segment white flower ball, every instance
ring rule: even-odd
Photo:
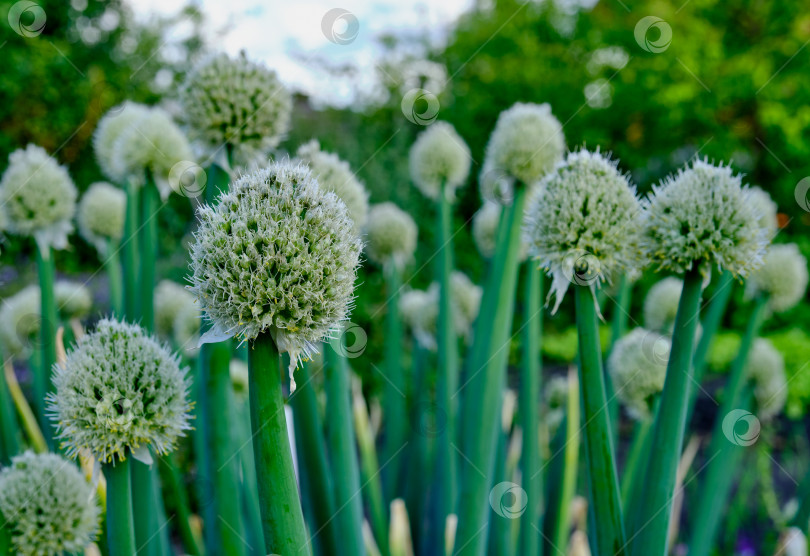
[[[625,405],[629,414],[637,420],[650,420],[655,399],[663,389],[671,345],[671,341],[667,336],[640,328],[636,328],[615,343],[607,362],[607,367],[612,379],[616,395]]]
[[[394,264],[399,268],[411,259],[416,249],[418,231],[416,224],[410,215],[392,203],[386,202],[375,205],[371,208],[366,226],[366,253],[370,260],[380,265]]]
[[[762,266],[753,272],[747,282],[747,293],[749,297],[758,294],[765,294],[769,296],[768,301],[769,308],[776,312],[783,312],[797,305],[804,296],[808,285],[808,271],[807,260],[800,252],[796,244],[774,244],[766,252]]]
[[[30,355],[32,347],[38,345],[41,323],[41,302],[39,286],[29,285],[13,295],[5,299],[0,310],[0,340],[5,351],[16,358],[23,359]]]
[[[668,277],[661,280],[651,287],[645,299],[643,308],[644,324],[647,329],[666,334],[672,334],[683,287],[683,281],[676,277]]]
[[[442,193],[450,200],[454,199],[455,190],[465,183],[468,176],[471,161],[469,148],[450,123],[438,121],[432,124],[418,136],[410,151],[410,171],[413,181],[426,197],[436,200]]]
[[[173,333],[175,320],[178,313],[188,306],[193,306],[195,310],[199,311],[194,295],[185,287],[170,280],[163,279],[159,282],[154,291],[155,323],[155,330],[158,335],[165,338],[170,338]]]
[[[101,118],[93,135],[93,144],[96,160],[103,174],[109,179],[122,185],[126,177],[115,166],[114,162],[116,141],[122,134],[136,127],[139,121],[148,115],[150,107],[128,101],[111,109]]]
[[[780,413],[786,404],[788,393],[788,383],[785,371],[784,359],[781,354],[770,341],[762,338],[756,338],[753,344],[746,363],[745,372],[754,385],[754,395],[757,405],[757,417],[761,420],[766,421],[771,419]]]
[[[106,182],[96,182],[91,185],[82,197],[78,205],[77,218],[79,232],[86,241],[95,247],[100,254],[107,255],[107,246],[110,241],[116,243],[122,238],[126,211],[126,192]]]
[[[55,283],[54,288],[55,301],[60,314],[63,319],[69,320],[74,318],[79,319],[85,318],[91,312],[93,303],[92,295],[88,287],[83,284],[61,280]]]

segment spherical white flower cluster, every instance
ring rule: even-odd
[[[54,366],[53,382],[56,390],[48,399],[53,421],[57,424],[58,435],[67,455],[74,458],[85,449],[101,462],[125,459],[130,451],[139,458],[148,447],[163,455],[173,450],[179,437],[190,427],[188,392],[189,385],[185,369],[181,369],[178,357],[136,325],[104,319],[97,324],[95,331],[81,338],[64,363]]]
[[[473,217],[472,226],[472,233],[474,241],[479,252],[482,256],[488,259],[494,255],[497,245],[497,234],[502,211],[502,207],[494,202],[485,202]]]
[[[783,312],[795,306],[804,296],[808,283],[808,265],[807,260],[801,253],[796,244],[773,244],[765,254],[763,265],[752,273],[747,282],[747,295],[765,294],[769,296],[768,301],[769,308],[776,312]]]
[[[191,357],[196,356],[199,350],[198,346],[200,334],[201,320],[201,311],[196,303],[183,305],[176,314],[172,326],[172,334],[177,349],[182,351],[187,355]]]
[[[69,553],[83,553],[85,548],[95,539],[99,526],[100,509],[94,494],[94,489],[76,466],[56,454],[35,454],[29,451],[14,457],[9,466],[0,471],[0,514],[11,537],[15,554],[26,556],[39,556]]]
[[[651,196],[643,202],[646,210],[642,230],[641,247],[647,257],[658,269],[682,274],[697,264],[705,265],[704,274],[708,272],[713,263],[735,275],[744,275],[760,265],[769,239],[767,229],[760,226],[760,214],[751,201],[749,190],[743,187],[740,176],[734,174],[729,166],[716,166],[697,159],[692,165],[654,187]]]
[[[355,274],[362,246],[345,205],[334,193],[322,191],[306,167],[285,161],[245,175],[233,182],[229,191],[221,196],[216,207],[204,206],[198,213],[200,223],[191,252],[193,274],[191,287],[217,334],[233,335],[252,341],[262,332],[270,332],[280,352],[289,351],[294,362],[302,352],[307,355],[347,317],[353,294]]]
[[[144,184],[149,176],[153,179],[164,200],[172,191],[169,175],[173,167],[180,162],[193,161],[193,156],[190,146],[184,134],[166,111],[153,106],[143,116],[121,132],[115,141],[112,160],[114,174],[132,180],[137,184]]]
[[[74,319],[81,319],[89,315],[90,311],[92,310],[93,300],[90,290],[83,284],[61,280],[55,283],[54,290],[55,301],[60,314],[64,320]]]
[[[778,228],[778,207],[769,194],[758,186],[753,186],[748,188],[748,195],[749,201],[759,216],[759,226],[767,230],[768,239],[774,237]]]
[[[676,277],[668,277],[659,281],[650,288],[645,299],[643,307],[644,325],[647,329],[661,333],[671,335],[673,330],[684,282]]]
[[[671,341],[667,336],[640,328],[636,328],[615,343],[607,361],[607,365],[617,396],[625,405],[629,414],[636,419],[645,420],[650,419],[655,399],[663,389],[671,345]]]
[[[757,417],[761,420],[770,420],[781,412],[786,403],[788,394],[788,383],[785,372],[784,360],[781,354],[769,340],[758,338],[754,340],[746,363],[745,372],[747,377],[753,381],[755,399],[757,406]]]
[[[125,102],[109,110],[99,121],[93,136],[93,144],[96,160],[103,174],[109,179],[117,183],[123,183],[126,176],[120,173],[114,160],[116,143],[121,134],[129,133],[149,112],[149,107],[141,104],[125,101]]]
[[[10,154],[8,166],[0,179],[0,211],[5,224],[5,230],[17,235],[33,236],[41,248],[50,247],[61,249],[67,248],[67,235],[73,231],[72,221],[76,208],[77,190],[66,169],[58,164],[44,149],[35,145],[29,145],[24,149],[18,149]]]
[[[108,242],[117,242],[122,238],[126,209],[126,195],[124,191],[106,182],[96,182],[91,185],[82,197],[78,205],[77,218],[79,232],[86,241],[95,247],[101,255],[107,255]]]
[[[322,189],[333,192],[344,202],[357,229],[361,228],[366,224],[369,209],[368,194],[364,186],[357,178],[350,168],[349,164],[332,153],[321,151],[318,140],[313,140],[299,147],[296,153],[297,157],[307,164]]]
[[[277,146],[289,130],[292,105],[292,97],[273,71],[260,64],[248,60],[245,53],[233,58],[221,53],[204,61],[190,73],[180,93],[180,99],[185,117],[191,128],[192,138],[211,151],[224,145],[231,146],[238,161],[244,163],[264,155]]]
[[[194,295],[185,287],[170,280],[163,279],[159,282],[154,291],[155,323],[155,330],[158,335],[168,339],[173,333],[175,320],[178,314],[186,307],[191,306],[198,310]]]
[[[419,189],[426,197],[436,200],[442,193],[450,200],[454,199],[456,189],[464,184],[468,176],[471,161],[469,148],[451,125],[442,121],[434,123],[419,135],[411,148],[409,160],[411,177]]]
[[[459,271],[452,271],[450,278],[450,290],[453,309],[453,314],[454,326],[456,333],[469,340],[472,332],[472,325],[478,315],[483,291],[481,287],[473,283],[468,276]]]
[[[608,277],[636,269],[640,266],[636,249],[641,210],[634,188],[617,168],[617,164],[600,153],[582,150],[572,153],[539,183],[527,205],[524,229],[529,246],[529,252],[553,277],[549,298],[554,295],[556,299],[553,312],[557,310],[570,283],[597,286]]]
[[[507,175],[517,179],[527,185],[532,185],[543,177],[563,156],[565,149],[565,141],[560,122],[552,115],[550,105],[544,104],[517,103],[500,114],[486,149],[486,164],[491,171],[502,171]]]
[[[41,325],[41,302],[39,286],[30,285],[4,300],[0,313],[0,340],[5,351],[16,358],[23,359],[30,354],[32,346],[38,342]]]
[[[366,228],[366,253],[370,260],[382,266],[393,264],[400,267],[411,259],[416,249],[418,231],[416,224],[410,215],[392,203],[384,202],[373,206],[370,211]]]
[[[424,348],[432,351],[436,350],[436,324],[438,316],[438,299],[435,292],[419,290],[408,290],[399,297],[399,308],[402,320],[410,329],[416,341]]]

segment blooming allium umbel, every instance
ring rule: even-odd
[[[485,166],[488,174],[494,179],[502,172],[530,186],[542,178],[563,156],[565,149],[565,141],[560,122],[554,117],[548,104],[517,103],[509,109],[501,113],[487,145]]]
[[[189,413],[191,405],[188,399],[189,382],[177,356],[138,326],[103,318],[93,332],[81,338],[74,349],[68,353],[66,361],[54,367],[53,380],[56,391],[48,396],[52,420],[56,423],[58,435],[66,454],[74,458],[84,449],[104,463],[125,459],[129,451],[138,459],[151,462],[150,448],[160,455],[174,450],[178,438],[189,428]]]
[[[776,312],[786,311],[799,303],[804,295],[808,284],[808,265],[807,260],[800,252],[796,244],[776,244],[771,246],[765,255],[763,265],[752,273],[747,282],[747,295],[752,296],[759,293],[769,295],[768,302],[769,308]]]
[[[525,235],[529,244],[529,252],[553,277],[549,297],[556,296],[553,312],[557,310],[570,283],[594,287],[607,278],[636,269],[640,266],[636,248],[641,209],[634,188],[617,168],[616,163],[598,152],[583,150],[571,153],[537,185],[528,202],[525,217]]]
[[[494,202],[485,202],[482,206],[475,214],[472,221],[472,233],[475,244],[480,254],[486,258],[490,258],[494,255],[497,245],[497,233],[503,208],[498,204]]]
[[[607,367],[612,379],[616,395],[625,405],[630,415],[636,419],[647,421],[651,416],[655,398],[663,390],[671,345],[671,341],[667,336],[640,328],[636,328],[615,343],[607,362]]]
[[[253,340],[261,333],[271,334],[280,352],[289,352],[294,365],[301,354],[307,355],[347,317],[353,297],[355,274],[362,246],[345,204],[333,193],[322,190],[306,166],[285,161],[248,173],[232,183],[229,191],[221,195],[216,206],[204,206],[198,211],[199,225],[191,252],[193,274],[191,287],[212,326],[202,341],[216,340],[235,336],[244,340]]]
[[[7,354],[22,359],[29,356],[32,348],[38,340],[41,324],[41,305],[40,290],[37,285],[30,285],[4,300],[0,309],[0,341]]]
[[[414,338],[422,348],[435,351],[437,347],[436,340],[436,321],[438,317],[438,290],[434,288],[433,291],[415,290],[404,291],[399,299],[399,309],[403,322],[410,328]]]
[[[232,150],[238,162],[245,163],[264,155],[277,146],[289,129],[292,106],[292,97],[273,71],[260,64],[252,62],[242,53],[234,58],[221,54],[209,58],[192,70],[180,92],[180,99],[185,117],[190,127],[192,139],[211,152],[227,144]]]
[[[711,164],[706,161],[697,160],[653,188],[652,193],[643,203],[646,210],[642,228],[641,247],[650,261],[657,269],[682,274],[698,263],[705,278],[709,278],[711,265],[716,265],[735,276],[746,275],[761,264],[769,238],[769,231],[760,224],[761,214],[751,200],[750,190],[742,185],[741,176],[733,174],[731,167]]]
[[[676,277],[667,277],[654,284],[648,292],[644,302],[643,309],[644,325],[647,329],[670,335],[672,334],[683,287],[683,281]]]
[[[154,295],[155,317],[155,330],[158,335],[165,338],[171,337],[173,333],[174,324],[177,314],[182,311],[185,307],[192,306],[198,313],[198,307],[194,295],[184,286],[170,280],[163,279],[155,286]]]
[[[114,182],[122,184],[126,177],[114,162],[116,141],[123,134],[136,126],[140,120],[149,113],[149,106],[126,101],[125,102],[109,110],[99,121],[93,136],[93,144],[96,160],[102,172],[106,177]]]
[[[769,194],[758,186],[753,186],[748,189],[749,200],[759,216],[759,222],[761,227],[765,228],[768,232],[768,237],[771,238],[775,235],[778,228],[778,207]]]
[[[432,124],[418,136],[411,148],[409,161],[411,177],[424,196],[436,200],[443,193],[449,201],[454,199],[456,189],[464,184],[468,176],[471,162],[469,147],[450,124],[440,121]]]
[[[99,526],[100,509],[92,486],[75,465],[55,454],[36,454],[29,451],[12,458],[10,465],[0,470],[0,516],[10,534],[15,554],[26,556],[46,556],[66,553],[79,554],[95,539]]]
[[[72,221],[76,208],[77,190],[66,169],[60,165],[41,147],[32,144],[23,149],[18,149],[10,154],[8,166],[0,179],[0,209],[6,230],[16,235],[33,236],[41,249],[52,247],[58,249],[67,248],[67,237],[73,230]]]
[[[746,375],[753,384],[753,392],[757,407],[757,417],[762,420],[768,420],[779,414],[785,406],[788,395],[788,383],[785,371],[784,358],[771,342],[761,337],[754,340],[746,364],[745,371]]]
[[[117,242],[122,238],[126,208],[126,195],[124,191],[106,182],[96,182],[91,185],[82,197],[78,205],[77,218],[79,232],[86,241],[95,247],[101,255],[106,255],[108,242]]]
[[[366,242],[365,251],[370,260],[382,266],[393,264],[400,267],[412,258],[416,248],[418,230],[416,224],[410,215],[392,203],[384,202],[373,206],[370,211],[366,225]]]
[[[84,284],[64,280],[56,281],[54,288],[55,301],[61,317],[66,320],[74,318],[81,319],[89,315],[92,309],[93,299],[90,289]]]
[[[364,186],[357,178],[348,163],[339,158],[336,154],[322,151],[317,140],[312,140],[298,148],[296,156],[308,165],[313,175],[323,190],[333,192],[344,202],[357,229],[361,228],[366,224],[369,209],[368,194]]]

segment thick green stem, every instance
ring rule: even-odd
[[[108,279],[110,307],[112,314],[119,318],[123,316],[124,305],[123,298],[122,270],[118,242],[107,241],[107,251],[104,257],[103,263]]]
[[[590,286],[574,285],[579,348],[579,364],[585,424],[585,443],[591,490],[591,505],[594,510],[597,554],[614,555],[624,554],[625,537],[610,418],[608,411],[601,351],[599,340],[596,309]]]
[[[412,429],[411,439],[408,450],[406,505],[409,517],[413,543],[414,547],[421,553],[424,539],[426,496],[430,483],[428,460],[428,452],[429,436],[433,434],[435,424],[432,420],[435,416],[429,403],[427,375],[427,352],[414,340],[412,354],[412,378],[414,386],[413,390],[414,394],[409,416]]]
[[[236,398],[236,420],[238,445],[242,447],[239,452],[239,465],[242,475],[242,482],[243,502],[245,517],[245,527],[249,534],[253,554],[261,554],[261,548],[265,545],[262,527],[261,511],[257,495],[258,489],[258,482],[254,460],[254,453],[251,441],[251,430],[249,404],[249,400]]]
[[[8,556],[12,554],[12,545],[11,534],[7,522],[0,515],[0,556]]]
[[[696,263],[684,277],[684,283],[675,323],[665,383],[654,427],[652,442],[653,447],[645,476],[646,495],[642,500],[636,515],[641,519],[647,519],[644,525],[637,528],[638,533],[632,544],[632,555],[637,556],[664,556],[668,550],[668,532],[677,471],[683,444],[692,366],[694,342],[697,328],[703,279]]]
[[[349,368],[345,359],[343,345],[344,335],[330,340],[328,345],[324,345],[325,382],[327,398],[327,414],[329,418],[327,429],[327,439],[334,477],[340,478],[334,484],[336,514],[334,518],[338,521],[338,527],[342,536],[342,548],[345,553],[361,556],[365,553],[362,532],[363,517],[359,467],[356,449],[356,442],[350,400]]]
[[[734,479],[736,467],[739,465],[745,445],[734,441],[736,434],[731,440],[726,436],[724,426],[726,418],[733,411],[750,411],[752,403],[748,379],[745,375],[745,368],[752,345],[759,332],[767,305],[767,296],[762,295],[757,298],[740,345],[739,351],[732,365],[723,400],[716,418],[708,451],[708,457],[713,458],[708,464],[703,488],[698,502],[695,522],[690,545],[690,555],[706,556],[710,553],[718,532]]]
[[[138,239],[140,200],[140,187],[130,181],[126,186],[127,199],[124,232],[121,248],[123,256],[123,267],[124,273],[123,277],[124,315],[128,321],[134,322],[139,318],[138,303],[138,285],[139,267],[138,260],[139,256]]]
[[[338,529],[337,520],[332,519],[335,513],[334,487],[325,444],[323,426],[315,388],[310,375],[310,365],[305,363],[296,372],[299,378],[296,391],[289,400],[295,416],[295,434],[298,441],[298,459],[302,482],[305,476],[310,488],[306,490],[308,497],[303,501],[311,516],[312,522],[310,527],[312,539],[319,541],[324,556],[338,554],[342,533]]]
[[[404,393],[407,388],[402,365],[402,325],[398,307],[401,282],[399,269],[393,262],[385,268],[386,287],[388,299],[386,305],[387,312],[385,320],[385,358],[386,380],[383,385],[383,399],[386,410],[385,415],[384,435],[381,453],[383,460],[389,462],[383,473],[383,486],[386,500],[391,500],[404,494],[401,488],[402,482],[402,455],[394,456],[406,442],[407,430],[406,400]]]
[[[172,454],[159,459],[159,464],[164,468],[164,477],[168,479],[168,489],[171,493],[175,506],[176,518],[175,523],[187,555],[202,555],[204,552],[197,539],[192,529],[190,522],[191,513],[188,496],[184,487],[181,474],[173,460]]]
[[[646,460],[649,446],[650,433],[652,429],[652,419],[647,419],[636,423],[633,439],[630,446],[621,479],[621,497],[626,523],[631,524],[636,523],[632,517],[632,509],[637,501],[632,495],[636,492],[636,486],[640,483],[638,475],[644,473],[640,466],[641,462]],[[629,525],[626,529],[628,534],[632,534]]]
[[[103,464],[102,468],[106,481],[107,488],[106,521],[107,536],[109,551],[112,556],[141,554],[136,547],[133,513],[130,459],[116,461],[114,464]]]
[[[130,470],[132,482],[132,501],[136,539],[138,546],[138,553],[147,556],[164,556],[166,553],[165,549],[168,542],[168,532],[165,526],[165,512],[162,499],[157,464],[147,465],[139,461],[133,460],[130,464]]]
[[[0,372],[0,465],[7,465],[12,457],[16,455],[20,451],[19,426],[14,410],[13,401],[6,381],[4,372]]]
[[[159,194],[156,186],[150,179],[141,190],[140,236],[139,240],[140,248],[140,274],[139,283],[140,287],[139,308],[140,325],[150,332],[154,330],[154,290],[156,282],[157,228],[157,215],[160,205]]]
[[[56,332],[58,325],[58,317],[54,294],[55,267],[53,257],[53,250],[49,247],[37,246],[37,261],[41,299],[40,347],[41,351],[40,368],[33,378],[34,406],[40,426],[48,444],[52,448],[52,425],[45,413],[45,402],[47,394],[53,390],[50,378],[52,368],[56,361]]]
[[[633,283],[625,276],[621,276],[619,280],[617,296],[614,301],[611,319],[611,326],[610,345],[606,359],[616,342],[624,336],[627,332]],[[619,404],[610,374],[605,370],[605,386],[608,403],[608,408],[614,445],[617,441],[619,414]]]
[[[542,506],[542,487],[543,477],[541,472],[539,452],[539,405],[541,373],[541,358],[542,308],[541,302],[542,288],[542,275],[535,261],[524,262],[524,287],[523,360],[521,365],[520,412],[522,430],[521,473],[523,485],[528,497],[528,505],[520,520],[520,554],[537,555],[540,544],[540,538],[538,530]]]
[[[494,290],[491,327],[486,334],[476,337],[476,343],[485,344],[479,352],[473,347],[474,356],[479,357],[470,369],[469,383],[476,383],[471,390],[464,394],[469,397],[465,402],[465,417],[477,424],[475,437],[468,438],[469,446],[464,447],[461,490],[458,508],[458,528],[454,547],[457,554],[481,556],[486,548],[487,509],[494,464],[493,455],[496,447],[502,391],[508,358],[514,308],[524,207],[526,199],[526,187],[516,183],[514,201],[504,212],[505,232],[499,239],[504,243],[497,245],[495,260],[485,290]]]
[[[307,536],[295,476],[285,414],[282,389],[280,355],[272,338],[269,333],[261,333],[251,344],[248,356],[250,409],[256,472],[259,479],[258,492],[266,551],[270,553],[295,555],[309,553]]]

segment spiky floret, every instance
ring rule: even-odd
[[[178,313],[186,307],[191,306],[198,310],[194,295],[185,287],[170,280],[164,279],[159,282],[156,287],[154,293],[155,321],[155,330],[158,335],[167,338],[172,336],[175,319]]]
[[[267,153],[276,147],[289,130],[292,107],[292,97],[273,71],[260,64],[249,61],[243,52],[237,57],[231,58],[224,54],[214,56],[204,61],[190,73],[180,93],[180,99],[186,119],[190,125],[192,138],[211,151],[225,144],[231,146],[238,161],[247,162]]]
[[[748,197],[750,202],[759,216],[759,223],[761,227],[766,229],[769,238],[775,236],[778,226],[778,207],[769,194],[761,188],[756,186],[748,187]]]
[[[86,317],[92,309],[93,301],[92,295],[89,289],[83,284],[61,280],[55,283],[54,289],[55,301],[61,317],[68,320],[72,318],[76,318],[80,319]]]
[[[117,242],[122,238],[126,207],[126,195],[124,191],[106,182],[94,182],[88,189],[82,197],[78,205],[77,218],[79,232],[86,241],[95,247],[100,254],[106,255],[109,241]]]
[[[801,253],[796,244],[774,244],[766,252],[762,266],[753,272],[747,282],[747,295],[751,296],[762,293],[769,295],[768,304],[769,308],[776,312],[786,311],[796,305],[804,296],[808,283],[808,271],[807,260]]]
[[[399,304],[400,313],[404,323],[408,326],[417,342],[424,348],[432,351],[436,349],[436,323],[438,316],[438,303],[436,293],[422,290],[409,290],[400,295]]]
[[[643,309],[644,325],[647,329],[670,335],[673,329],[684,281],[676,277],[668,277],[659,281],[650,288],[645,299]]]
[[[760,226],[760,215],[750,199],[750,190],[742,185],[741,176],[733,174],[731,167],[711,164],[704,160],[698,160],[654,187],[649,197],[643,201],[645,212],[642,228],[641,249],[656,269],[682,274],[697,264],[701,264],[701,270],[707,278],[713,264],[737,276],[744,276],[760,265],[769,239],[767,229]]]
[[[607,368],[612,378],[617,397],[624,403],[629,414],[640,421],[650,419],[655,398],[663,389],[671,344],[670,340],[667,336],[640,328],[636,328],[615,343],[607,362]]]
[[[306,167],[283,161],[245,175],[233,182],[229,191],[221,195],[216,206],[205,206],[198,211],[199,225],[191,252],[193,274],[192,289],[208,319],[213,323],[213,336],[236,336],[245,340],[255,339],[261,332],[271,333],[280,352],[289,351],[294,362],[302,352],[307,355],[347,317],[352,300],[355,275],[362,246],[345,205],[334,193],[323,191]]]
[[[115,141],[113,149],[112,163],[114,174],[131,180],[137,184],[146,183],[147,175],[151,175],[163,198],[167,198],[173,189],[169,177],[170,172],[177,163],[194,160],[190,146],[184,134],[166,111],[160,108],[153,107],[148,109],[147,113],[121,132]]]
[[[497,240],[497,233],[502,211],[502,207],[494,202],[485,202],[473,217],[472,226],[472,233],[474,241],[479,252],[484,258],[491,258],[495,252]]]
[[[443,193],[450,200],[455,199],[455,190],[464,184],[468,176],[471,161],[469,148],[450,123],[438,121],[432,124],[418,136],[411,148],[409,157],[410,173],[415,184],[425,196],[435,200]]]
[[[195,302],[190,304],[184,304],[176,313],[172,326],[172,334],[174,342],[178,350],[191,357],[196,356],[199,350],[198,346],[200,334],[201,318],[201,313],[199,307]]]
[[[416,249],[418,231],[416,224],[411,216],[391,202],[386,202],[375,205],[371,208],[366,226],[366,253],[370,260],[380,265],[394,264],[400,267],[411,259]]]
[[[42,147],[31,144],[24,149],[18,149],[10,154],[8,166],[0,179],[0,206],[5,224],[5,230],[15,235],[33,236],[41,247],[67,248],[67,235],[73,231],[72,221],[76,208],[77,190],[66,169],[58,164]]]
[[[788,393],[788,383],[785,372],[784,358],[768,339],[756,338],[752,346],[746,364],[746,376],[753,381],[755,398],[757,406],[757,415],[760,420],[767,420],[771,419],[780,413],[786,404]]]
[[[93,136],[93,145],[97,163],[104,175],[109,179],[119,184],[123,182],[126,176],[121,174],[114,162],[116,140],[125,132],[135,127],[139,121],[149,113],[149,106],[126,101],[125,102],[109,110],[99,121]]]
[[[524,230],[530,254],[553,276],[549,297],[556,296],[553,312],[557,310],[570,282],[581,285],[597,286],[608,277],[635,270],[641,266],[636,249],[641,209],[634,188],[617,168],[617,164],[599,152],[581,150],[570,154],[538,184],[528,202],[525,218]]]
[[[505,174],[517,179],[527,185],[532,185],[553,169],[555,165],[563,156],[565,149],[565,140],[560,123],[552,114],[550,105],[546,104],[517,103],[500,114],[486,148],[486,158],[492,170],[503,170]]]
[[[81,338],[74,349],[68,353],[66,361],[54,367],[53,380],[56,392],[48,395],[49,409],[66,454],[74,458],[85,450],[102,462],[126,459],[130,450],[137,458],[149,458],[145,451],[150,449],[160,454],[171,452],[176,446],[177,438],[190,428],[187,369],[180,367],[180,358],[136,325],[103,318],[97,325],[95,330]]]
[[[9,466],[0,471],[0,517],[5,521],[16,553],[25,556],[47,556],[65,553],[83,553],[85,548],[95,539],[99,526],[100,509],[92,486],[75,465],[55,454],[37,454],[29,451],[13,457]]]
[[[41,323],[40,289],[35,285],[29,285],[13,295],[5,299],[0,310],[0,338],[4,349],[9,354],[20,359],[26,358],[30,354],[32,346],[37,344]]]
[[[333,192],[344,202],[355,225],[358,230],[366,224],[369,209],[368,194],[364,186],[357,178],[348,163],[339,158],[336,154],[322,151],[318,140],[312,140],[299,147],[296,154],[298,158],[305,162],[310,168],[322,189]]]

